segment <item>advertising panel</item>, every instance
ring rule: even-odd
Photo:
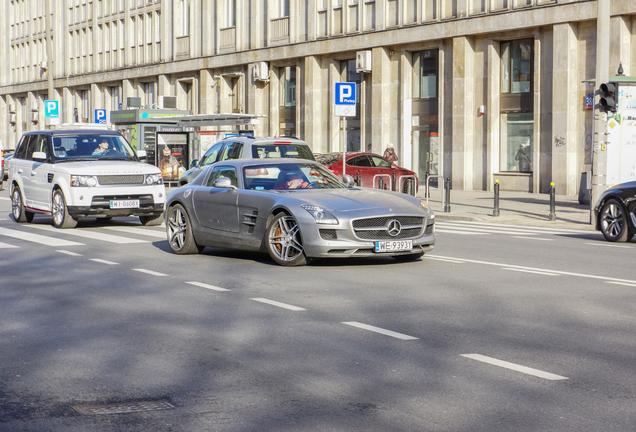
[[[188,146],[188,133],[173,133],[157,132],[157,139],[156,165],[160,168],[164,181],[169,182],[176,182],[185,172],[189,163]]]

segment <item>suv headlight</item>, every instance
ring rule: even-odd
[[[98,181],[96,176],[78,175],[71,175],[71,187],[94,187],[98,185]]]
[[[339,223],[336,217],[329,212],[322,208],[318,206],[308,205],[302,205],[300,206],[310,213],[318,224],[325,224],[336,225]]]
[[[161,174],[148,174],[150,175],[145,175],[144,183],[147,185],[158,185],[163,184],[163,179]]]

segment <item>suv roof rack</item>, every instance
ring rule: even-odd
[[[89,129],[109,130],[113,129],[109,126],[104,124],[90,123],[65,123],[55,126],[51,126],[51,130],[72,130]]]

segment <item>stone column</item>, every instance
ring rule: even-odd
[[[213,0],[201,0],[201,14],[196,21],[201,30],[201,46],[202,56],[210,56],[214,54],[215,50],[215,39],[217,24],[215,1]],[[196,37],[196,36],[191,33],[191,37]]]
[[[173,58],[174,35],[173,16],[174,15],[173,8],[174,0],[161,0],[161,60],[164,62],[171,62]],[[130,59],[129,41],[126,41],[126,58]],[[128,24],[129,16],[129,10],[127,5],[126,10],[126,21]],[[131,64],[127,60],[127,64]]]
[[[634,71],[632,67],[631,40],[631,26],[632,28],[631,16],[616,16],[611,18],[610,35],[610,59],[608,67],[610,76],[616,75],[620,63],[622,63],[625,75],[631,75]]]
[[[61,115],[63,123],[70,123],[74,121],[73,116],[74,106],[75,108],[74,99],[74,95],[72,91],[67,87],[62,88],[62,97],[60,103]]]
[[[250,64],[248,67],[248,73],[246,77],[246,81],[247,103],[246,112],[250,114],[262,115],[264,117],[259,119],[257,124],[253,126],[254,130],[256,136],[265,136],[269,135],[269,122],[268,118],[269,104],[269,83],[262,81],[254,81],[251,79],[252,75],[252,71],[256,66],[256,64]]]
[[[579,84],[577,77],[577,71],[578,61],[576,29],[574,25],[569,23],[553,25],[553,58],[552,79],[555,84],[552,90],[552,180],[556,185],[557,194],[565,194],[571,196],[577,194],[577,181],[578,177],[577,168],[577,109],[580,105],[577,89]]]
[[[486,106],[487,140],[486,147],[488,155],[486,168],[488,176],[487,184],[489,190],[493,190],[494,174],[499,172],[500,130],[500,85],[501,81],[500,77],[501,65],[499,50],[499,42],[492,40],[488,43],[487,52],[487,85]]]
[[[93,83],[90,87],[90,102],[93,108],[105,108],[105,100],[103,92],[101,86],[97,84]],[[90,117],[89,120],[93,120]],[[91,115],[92,118],[92,112]]]
[[[171,80],[169,76],[164,74],[158,75],[157,94],[159,96],[170,96],[175,95],[174,83]],[[193,90],[194,92],[194,85]],[[157,101],[158,104],[158,98]]]
[[[280,107],[280,88],[279,73],[276,67],[270,70],[269,93],[269,118],[268,116],[269,124],[269,130],[271,135],[274,136],[280,135],[279,125],[280,127],[280,117],[279,113]]]
[[[9,118],[8,108],[6,100],[6,96],[0,96],[0,124],[5,126],[0,130],[0,151],[4,151],[11,147],[9,145],[10,140],[9,135],[10,135]],[[1,23],[0,26],[1,29]]]
[[[391,63],[388,49],[383,47],[377,47],[372,49],[372,60],[373,70],[371,79],[372,91],[371,139],[372,151],[376,153],[382,153],[384,146],[388,145],[391,139],[390,131],[391,107]]]
[[[137,93],[132,81],[128,79],[124,79],[122,82],[122,105],[124,109],[128,109],[127,104],[127,98],[137,96]]]
[[[304,124],[304,138],[310,146],[316,152],[326,152],[327,150],[324,133],[326,120],[322,115],[323,111],[322,107],[324,98],[322,90],[322,71],[319,57],[314,56],[308,56],[304,58],[304,86],[300,89],[304,94],[304,107],[301,120]]]
[[[472,39],[467,37],[458,37],[453,39],[452,58],[452,101],[446,101],[452,103],[452,183],[454,189],[473,190],[474,122],[475,115],[474,96],[474,64],[473,60],[474,52]]]
[[[412,96],[413,68],[411,62],[411,54],[404,50],[400,55],[399,65],[400,75],[399,81],[401,110],[400,111],[400,139],[399,152],[400,165],[407,168],[417,170],[413,163],[413,154],[412,111],[413,103]]]
[[[263,2],[256,0],[251,0],[249,19],[250,21],[250,30],[249,43],[251,49],[257,49],[265,46],[266,35],[265,28],[266,26],[263,20],[263,14],[266,12],[263,8]]]
[[[216,90],[215,85],[216,85],[211,70],[207,69],[204,69],[199,72],[199,84],[200,88],[199,99],[200,114],[212,114],[217,112]]]

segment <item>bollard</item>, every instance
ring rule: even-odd
[[[550,207],[549,220],[551,221],[555,221],[556,219],[556,212],[555,205],[556,207],[555,198],[555,184],[552,180],[552,182],[550,182]]]
[[[451,210],[450,202],[450,198],[451,180],[448,176],[445,180],[445,187],[444,185],[445,191],[444,213],[449,213]]]
[[[495,179],[494,190],[494,203],[493,216],[497,218],[500,214],[500,208],[499,204],[500,194],[500,184],[499,179]]]

